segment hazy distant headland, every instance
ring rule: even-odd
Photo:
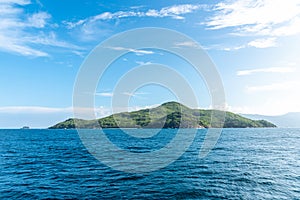
[[[262,119],[266,120],[272,123],[273,123],[280,128],[300,128],[300,112],[292,112],[282,115],[273,116],[253,114],[242,114],[242,116],[255,120]]]
[[[124,112],[108,116],[103,118],[92,120],[77,119],[71,118],[50,127],[50,129],[67,129],[80,128],[84,129],[107,128],[212,128],[222,128],[223,115],[221,114],[223,111],[214,110],[192,109],[177,102],[167,102],[157,107],[149,109],[144,109],[131,112]],[[253,120],[231,112],[226,112],[226,115],[223,128],[252,128],[275,127],[277,126],[265,120]],[[215,118],[211,119],[212,112],[216,113]],[[212,120],[215,122],[211,125]],[[219,111],[220,115],[217,115]]]

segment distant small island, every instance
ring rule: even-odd
[[[157,107],[149,109],[144,109],[131,112],[124,112],[108,116],[103,118],[92,120],[77,119],[71,118],[48,128],[51,129],[71,129],[78,128],[82,129],[109,128],[222,128],[222,117],[216,117],[211,119],[211,115],[213,111],[218,114],[224,111],[212,110],[192,109],[177,102],[167,102]],[[231,112],[226,112],[225,122],[224,123],[223,128],[254,128],[275,127],[277,126],[265,120],[252,120],[250,119]],[[210,123],[212,119],[215,122],[213,127]]]

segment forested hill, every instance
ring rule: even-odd
[[[92,128],[99,128],[99,126],[103,128],[167,128],[202,128],[200,127],[208,128],[210,127],[221,128],[222,117],[222,112],[215,110],[192,109],[176,102],[168,102],[154,108],[138,110],[138,111],[118,113],[110,116],[94,120],[75,119],[71,118],[50,127],[50,129],[60,129],[83,128],[91,129]],[[227,111],[223,128],[249,128],[272,127],[276,127],[275,125],[265,120],[253,120]],[[214,126],[210,125],[212,112],[215,112],[217,117],[213,118]]]

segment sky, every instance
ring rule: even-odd
[[[226,109],[235,113],[274,115],[300,111],[300,56],[300,0],[229,0],[147,1],[143,0],[135,1],[108,1],[92,0],[88,1],[54,0],[0,0],[0,128],[18,128],[25,126],[45,128],[72,116],[73,90],[77,75],[84,61],[93,49],[102,42],[119,33],[137,28],[156,27],[174,30],[186,35],[200,44],[214,63],[222,80],[226,97]],[[204,80],[198,80],[188,68],[189,64],[170,53],[155,49],[141,50],[131,49],[129,53],[117,59],[111,66],[99,83],[95,92],[95,104],[97,117],[105,116],[111,113],[111,101],[114,87],[123,74],[139,65],[159,63],[173,67],[183,75],[193,85],[202,108],[210,108],[211,101]],[[164,102],[177,99],[171,91],[157,85],[148,85],[138,89],[134,93],[124,91],[123,95],[131,96],[128,111],[154,106]]]

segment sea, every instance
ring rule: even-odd
[[[103,134],[119,148],[131,155],[139,155],[159,151],[169,144],[178,134],[176,129],[129,129],[125,131],[120,129],[106,129],[101,133],[97,130],[81,130],[80,134],[75,130],[21,129],[17,130],[9,129],[0,131],[0,199],[296,199],[300,199],[300,129],[263,128],[259,129],[245,128],[247,129],[223,129],[217,142],[206,157],[198,157],[208,129],[193,130],[196,134],[190,145],[184,152],[165,166],[158,168],[151,168],[155,159],[159,159],[159,154],[154,158],[142,163],[137,162],[133,165],[138,168],[149,165],[149,169],[141,172],[124,170],[110,165],[88,149],[81,140],[85,133],[91,135]],[[98,153],[112,159],[114,154],[105,147],[101,146]],[[144,132],[151,135],[151,131],[156,134],[150,138],[127,136],[131,132],[136,135]],[[122,158],[114,161],[122,166]],[[185,129],[186,134],[193,134],[190,129]]]

